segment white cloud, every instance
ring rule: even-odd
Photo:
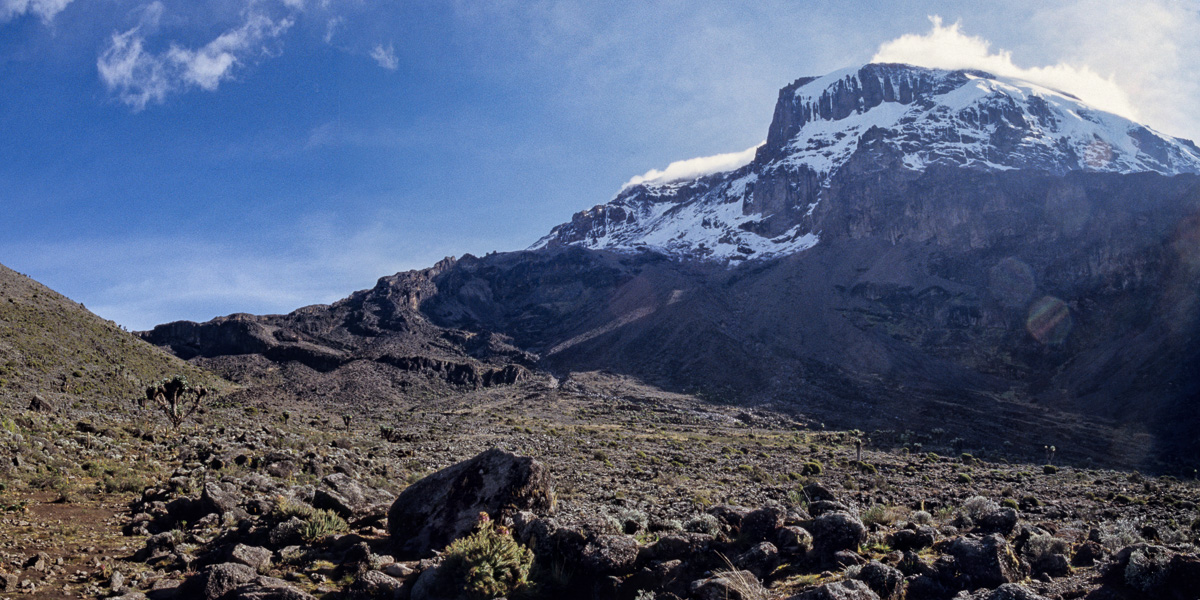
[[[639,176],[635,176],[625,183],[623,188],[644,183],[667,183],[677,181],[695,179],[709,174],[734,170],[750,163],[753,159],[757,150],[763,144],[761,143],[743,151],[671,162],[664,170],[653,169]]]
[[[1130,97],[1117,83],[1112,75],[1102,76],[1086,65],[1074,65],[1061,62],[1053,66],[1025,68],[1014,65],[1011,52],[1004,50],[992,52],[990,43],[982,38],[964,34],[957,22],[946,27],[939,16],[931,16],[932,30],[924,35],[908,34],[883,44],[872,58],[871,62],[905,63],[932,68],[949,69],[978,69],[1000,76],[1022,79],[1047,87],[1072,94],[1097,108],[1140,121],[1140,115]]]
[[[294,22],[290,17],[275,20],[260,14],[250,14],[242,25],[223,34],[198,49],[184,48],[173,44],[165,51],[156,54],[145,50],[145,38],[142,33],[146,21],[123,33],[114,33],[108,46],[97,60],[97,70],[107,88],[136,111],[140,111],[150,102],[162,102],[169,93],[185,90],[193,86],[209,91],[217,90],[221,81],[231,78],[234,68],[256,52],[266,52],[265,44],[286,32]],[[146,11],[157,19],[162,13],[160,4],[158,11]]]
[[[0,23],[4,23],[17,17],[27,14],[37,15],[45,22],[50,22],[59,13],[63,11],[73,0],[0,0]]]
[[[1103,73],[1112,73],[1130,97],[1147,123],[1167,133],[1200,140],[1200,34],[1200,4],[1194,1],[1148,0],[1129,2],[1122,0],[1076,0],[1072,2],[1046,3],[1031,18],[1046,49],[1070,61],[1089,65]]]
[[[380,67],[390,70],[396,70],[398,67],[398,59],[395,53],[393,45],[390,42],[386,48],[381,44],[377,44],[370,53],[370,56],[377,62]]]

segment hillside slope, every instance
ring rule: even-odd
[[[35,393],[51,400],[70,400],[84,398],[130,399],[140,396],[146,384],[174,374],[185,374],[195,381],[225,387],[219,378],[143,341],[60,294],[26,276],[0,265],[0,396],[26,403]]]

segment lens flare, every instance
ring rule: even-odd
[[[1017,307],[1024,306],[1031,298],[1036,288],[1035,276],[1029,265],[1014,257],[1008,257],[996,264],[989,272],[989,289],[992,295],[1003,305],[1009,307]]]
[[[1026,325],[1027,331],[1042,344],[1051,345],[1060,344],[1066,340],[1073,326],[1070,310],[1065,302],[1053,296],[1045,296],[1032,304],[1029,310]]]
[[[1113,161],[1114,155],[1113,148],[1106,142],[1100,140],[1096,140],[1087,146],[1083,153],[1083,163],[1090,168],[1098,170],[1106,167]]]

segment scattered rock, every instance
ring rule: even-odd
[[[403,584],[398,580],[380,571],[372,570],[366,572],[357,578],[351,585],[348,590],[350,597],[355,598],[373,599],[380,598],[394,598],[398,597]]]
[[[272,552],[265,548],[241,544],[237,544],[230,552],[230,561],[246,565],[261,573],[270,567],[272,560]]]
[[[1044,596],[1038,594],[1022,585],[1013,583],[1006,583],[995,589],[982,589],[972,593],[964,591],[955,596],[953,600],[1050,600]]]
[[[791,597],[787,600],[879,600],[879,596],[872,591],[866,584],[861,581],[850,579],[827,584]]]

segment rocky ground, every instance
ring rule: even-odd
[[[754,409],[710,404],[649,388],[620,377],[591,372],[564,382],[536,381],[383,406],[350,407],[298,402],[233,405],[216,399],[195,422],[173,432],[158,415],[127,403],[30,408],[28,398],[11,398],[0,422],[0,598],[364,598],[368,597],[683,598],[1200,598],[1199,519],[1200,483],[1058,463],[1050,447],[1036,465],[970,447],[950,436],[894,431],[823,431],[821,425]],[[409,541],[469,531],[472,525],[495,542],[487,551],[527,568],[517,589],[459,593],[460,554]],[[450,478],[428,476],[492,449],[491,457],[529,456],[519,467],[473,466]],[[419,510],[441,510],[422,533],[400,526],[406,512],[390,509],[402,491]],[[541,474],[508,485],[525,468]],[[476,525],[481,506],[492,520]],[[1013,448],[1013,456],[1028,456],[1030,448]]]

